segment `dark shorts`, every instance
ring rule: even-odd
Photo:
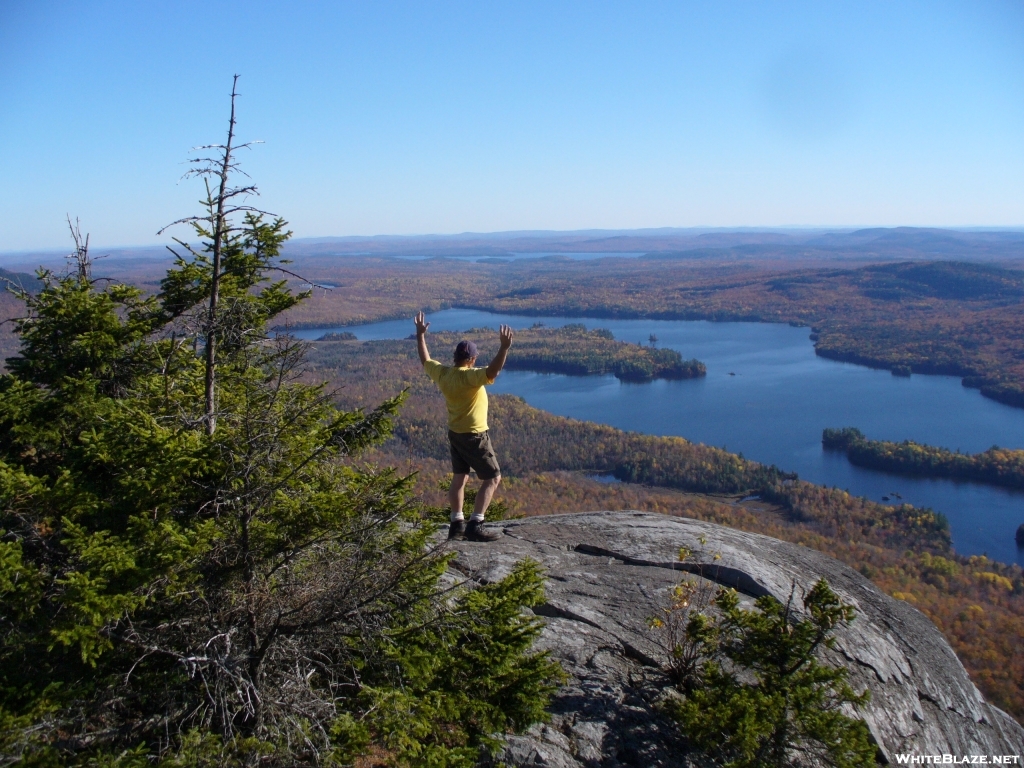
[[[478,477],[483,480],[492,479],[500,475],[500,468],[487,431],[479,433],[457,433],[449,430],[448,434],[452,464],[453,474],[468,474],[471,468],[475,471]]]

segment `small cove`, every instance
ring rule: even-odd
[[[799,474],[805,480],[842,489],[884,503],[883,496],[940,511],[949,518],[955,547],[962,554],[985,554],[997,560],[1024,565],[1024,553],[1014,544],[1014,531],[1024,520],[1024,492],[945,480],[906,477],[854,467],[842,455],[823,451],[820,440],[824,427],[857,426],[871,439],[916,441],[974,453],[996,444],[1009,448],[1024,448],[1024,411],[983,398],[978,391],[963,388],[958,378],[941,376],[892,377],[891,373],[816,357],[807,329],[775,324],[512,316],[469,310],[448,310],[430,315],[431,331],[492,327],[505,322],[519,329],[541,322],[552,328],[573,322],[611,330],[616,339],[637,344],[655,334],[659,346],[675,349],[685,358],[696,357],[708,365],[706,379],[625,384],[611,376],[577,377],[506,370],[490,391],[520,395],[532,406],[560,415],[656,435],[678,435],[695,442],[719,446]],[[349,330],[362,340],[404,338],[414,331],[410,319],[365,325],[300,331],[295,335],[311,340],[329,331]]]

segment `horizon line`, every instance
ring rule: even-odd
[[[307,242],[437,239],[484,237],[489,238],[517,236],[527,238],[539,238],[547,236],[646,235],[728,233],[773,233],[798,232],[851,233],[864,230],[897,229],[935,230],[954,232],[1024,232],[1024,225],[960,225],[946,226],[900,225],[885,226],[875,225],[774,225],[770,226],[739,225],[733,226],[648,227],[625,229],[610,229],[596,228],[565,230],[553,230],[531,229],[482,232],[468,230],[462,232],[440,233],[350,235],[314,235],[291,238],[290,243]],[[0,257],[25,256],[40,254],[62,254],[68,249],[54,246],[46,247],[0,251]],[[135,250],[166,248],[170,243],[91,246],[90,249]]]

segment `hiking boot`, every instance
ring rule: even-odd
[[[469,541],[480,542],[492,542],[501,538],[501,534],[487,531],[484,528],[482,522],[471,520],[465,528],[465,539]]]
[[[448,540],[464,540],[467,528],[466,520],[457,520],[455,521],[451,521],[448,532]]]

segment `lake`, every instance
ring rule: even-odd
[[[722,447],[799,474],[803,480],[841,488],[881,503],[884,496],[940,511],[949,518],[954,545],[961,554],[985,554],[997,560],[1024,565],[1024,551],[1016,547],[1013,534],[1024,519],[1024,492],[945,480],[905,477],[851,466],[844,455],[823,451],[820,436],[825,427],[856,426],[870,439],[901,441],[905,439],[972,453],[992,447],[1024,448],[1024,410],[999,404],[961,386],[959,378],[942,376],[894,377],[888,372],[816,357],[807,329],[778,324],[510,316],[470,310],[448,310],[430,315],[431,331],[455,331],[506,323],[520,329],[541,322],[552,328],[573,322],[611,330],[617,339],[638,344],[655,334],[659,346],[677,350],[686,358],[696,357],[707,365],[707,377],[695,380],[624,383],[611,376],[576,377],[505,370],[490,391],[517,394],[533,406],[556,414],[656,435],[678,435],[693,441]],[[312,340],[330,330],[348,330],[361,339],[405,338],[414,331],[411,319],[340,328],[303,331],[295,335]],[[447,350],[433,350],[435,357],[447,357]]]

